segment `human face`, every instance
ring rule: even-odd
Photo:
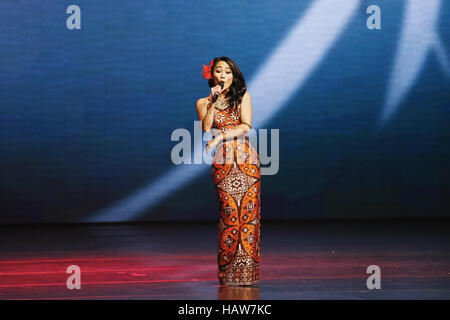
[[[221,81],[225,82],[224,83],[223,92],[225,92],[231,85],[233,81],[233,76],[232,71],[228,64],[224,61],[221,61],[217,62],[214,68],[213,73],[214,82],[216,85]]]

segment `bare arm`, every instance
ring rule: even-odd
[[[213,87],[212,86],[210,94],[208,98],[200,99],[197,102],[197,109],[199,120],[202,121],[202,128],[205,132],[209,132],[213,123],[216,114],[215,105],[216,102],[213,103],[212,101],[215,94],[220,94],[223,89],[220,85],[217,85]]]
[[[202,123],[202,128],[205,132],[209,132],[213,123],[214,117],[216,112],[215,111],[214,105],[207,99],[199,99],[197,102],[197,110],[199,121],[203,122]]]

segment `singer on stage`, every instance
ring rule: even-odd
[[[218,277],[221,285],[236,285],[240,286],[251,285],[259,280],[260,248],[260,195],[261,181],[259,156],[249,141],[247,132],[251,129],[252,109],[250,94],[246,90],[246,85],[243,75],[234,61],[227,57],[222,57],[211,60],[209,66],[203,65],[203,77],[208,80],[208,84],[211,88],[210,95],[197,101],[197,111],[199,119],[202,123],[202,129],[207,132],[211,131],[214,138],[205,145],[207,154],[216,147],[211,168],[220,211],[218,222]]]

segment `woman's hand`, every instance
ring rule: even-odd
[[[216,85],[216,86],[211,88],[210,98],[212,102],[216,91],[219,95],[222,91],[222,87],[220,85]]]
[[[208,142],[206,145],[206,153],[208,153],[216,146],[222,141],[222,138],[220,134],[219,136],[217,136],[213,139],[209,141]]]

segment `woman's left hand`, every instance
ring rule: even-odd
[[[217,147],[217,144],[222,140],[220,136],[218,136],[213,139],[209,141],[208,142],[206,145],[206,153],[209,153],[216,145]]]

